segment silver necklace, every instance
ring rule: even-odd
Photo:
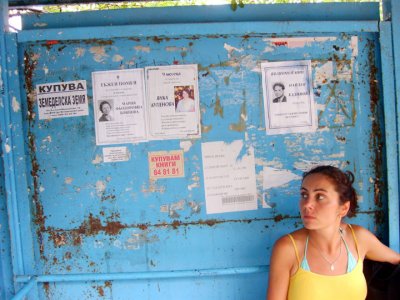
[[[339,228],[340,235],[339,246],[339,253],[338,255],[332,262],[325,257],[320,249],[316,246],[321,256],[330,266],[330,270],[333,272],[335,269],[335,264],[340,257],[342,252],[342,238],[343,240],[342,234],[342,230],[343,229]]]

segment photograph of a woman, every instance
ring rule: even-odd
[[[102,113],[101,117],[99,118],[99,122],[109,121],[113,121],[113,118],[111,114],[112,108],[111,103],[107,101],[102,101],[99,106],[99,109]]]
[[[195,101],[193,98],[193,91],[194,91],[192,86],[182,86],[180,87],[175,87],[175,98],[176,112],[194,112],[195,110]]]

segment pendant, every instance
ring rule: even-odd
[[[334,268],[335,270],[333,263],[330,267],[330,270],[333,271],[334,271]]]

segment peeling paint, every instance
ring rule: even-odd
[[[12,107],[14,112],[16,113],[20,111],[20,104],[17,100],[15,96],[13,96],[12,99]]]
[[[157,180],[150,179],[148,183],[149,184],[147,188],[145,184],[142,185],[142,193],[146,194],[147,193],[155,193],[153,192],[164,193],[165,191],[165,186],[158,186],[157,184]]]
[[[135,46],[134,48],[137,52],[141,52],[150,53],[151,49],[150,47],[146,46]]]
[[[65,184],[71,184],[72,183],[74,179],[71,177],[66,177],[64,181]]]
[[[201,207],[199,203],[193,201],[189,201],[191,202],[188,202],[188,204],[191,209],[192,214],[199,214],[201,211]]]
[[[183,149],[184,152],[188,152],[191,148],[194,143],[194,141],[190,140],[186,140],[188,141],[181,141],[180,144],[180,148]]]
[[[110,55],[106,54],[105,46],[94,46],[90,48],[90,51],[93,55],[93,59],[97,62],[102,62]]]
[[[101,197],[106,189],[106,183],[102,181],[100,181],[100,180],[96,182],[96,192],[97,196]]]
[[[337,167],[341,169],[345,169],[346,166],[347,168],[347,162],[342,162],[338,160],[321,160],[317,161],[305,160],[300,160],[302,161],[297,161],[294,163],[294,167],[299,170],[305,172],[318,165],[331,165]]]
[[[45,142],[50,143],[52,142],[52,137],[50,136],[48,136],[42,139],[42,143],[47,143]]]
[[[200,184],[199,182],[195,182],[189,185],[188,186],[188,190],[190,191],[195,188],[200,188]]]
[[[232,46],[226,43],[224,43],[224,49],[227,50],[228,54],[228,58],[231,58],[233,52],[235,51],[236,52],[240,52],[238,53],[245,51],[242,49],[240,49]]]
[[[269,38],[263,39],[264,41],[268,43],[268,45],[264,50],[264,52],[271,52],[270,47],[278,47],[297,48],[301,48],[312,45],[312,43],[320,43],[330,41],[335,41],[338,39],[335,37],[294,37],[290,38]]]
[[[351,38],[351,42],[350,46],[352,50],[352,58],[353,58],[357,57],[359,52],[358,47],[358,36],[352,36]]]
[[[218,115],[222,118],[224,117],[223,114],[224,114],[224,110],[221,104],[221,100],[218,94],[216,96],[216,100],[214,106],[214,115]]]
[[[112,59],[113,62],[121,62],[124,58],[120,55],[114,55]]]
[[[41,22],[37,22],[33,24],[33,27],[38,27],[43,28],[41,27],[46,27],[49,25],[47,23]]]
[[[84,48],[78,47],[80,48],[76,48],[75,50],[75,54],[77,58],[83,57],[86,52],[86,49]]]
[[[277,169],[269,167],[264,167],[262,172],[263,174],[263,188],[265,189],[269,189],[279,187],[285,185],[294,180],[298,180],[301,179],[301,176],[297,175],[292,172],[288,170]]]
[[[320,66],[316,66],[314,69],[315,74],[314,79],[314,86],[316,86],[320,84],[324,84],[330,80],[333,79],[333,63],[332,61],[328,61]]]
[[[99,164],[103,162],[103,158],[102,155],[96,155],[95,159],[93,161],[92,159],[92,164]]]
[[[212,129],[212,125],[205,125],[201,124],[201,132],[204,134],[210,132]]]
[[[189,50],[185,47],[167,46],[169,47],[164,48],[167,50],[165,51],[172,52],[178,52],[185,51]]]
[[[240,112],[239,119],[238,123],[231,123],[229,127],[230,129],[231,130],[240,132],[244,132],[246,129],[247,112],[246,107],[246,101],[244,101],[241,107]]]

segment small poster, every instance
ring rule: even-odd
[[[149,134],[150,139],[169,139],[198,138],[201,134],[198,83],[198,74],[197,65],[174,65],[170,66],[147,67],[145,70],[146,76],[147,98],[147,106]]]
[[[130,154],[127,148],[128,147],[106,147],[104,148],[103,149],[103,161],[106,163],[115,162],[119,162],[128,161],[130,158]]]
[[[171,178],[184,177],[184,161],[183,150],[175,150],[173,151],[169,151],[149,152],[148,156],[149,162],[149,169],[150,179]]]
[[[130,69],[124,70],[101,71],[92,73],[93,95],[93,103],[96,134],[96,144],[100,145],[138,142],[146,140],[147,136],[145,118],[146,118],[144,101],[145,97],[144,92],[143,69]]]
[[[268,135],[305,132],[314,132],[317,128],[317,115],[314,103],[311,76],[311,61],[307,60],[299,61],[267,62],[261,63],[263,85],[266,131]]]
[[[243,149],[244,145],[242,140],[236,140],[229,144],[220,141],[212,142],[202,143],[202,153],[204,180],[206,204],[207,214],[253,210],[257,209],[257,196],[255,172],[254,150],[251,146],[247,149]]]
[[[77,81],[73,81],[52,83],[40,84],[36,85],[36,96],[38,105],[39,119],[50,119],[67,117],[84,116],[88,115],[88,106],[87,93],[86,80],[79,80]]]

